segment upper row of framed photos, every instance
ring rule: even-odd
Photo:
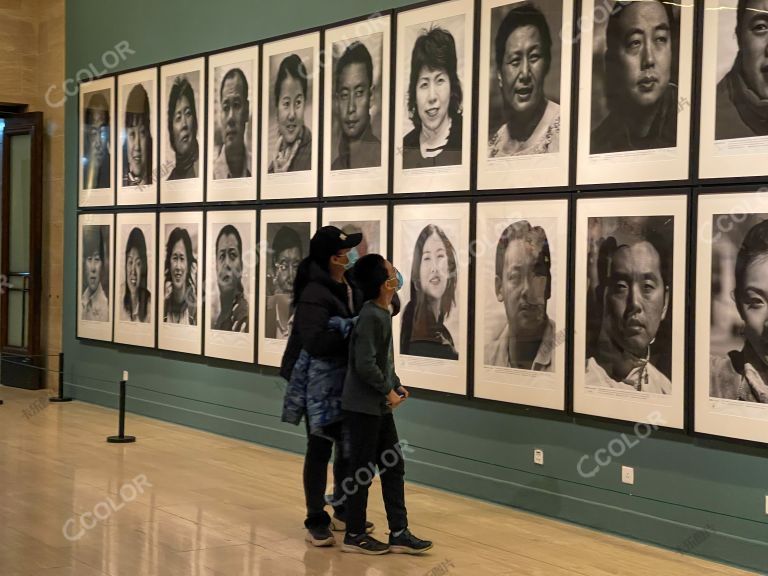
[[[95,80],[80,84],[80,207],[110,206],[117,205],[157,204],[161,204],[286,199],[398,193],[547,188],[628,183],[688,181],[691,177],[692,141],[698,142],[698,179],[758,177],[768,174],[768,81],[764,62],[768,14],[761,0],[706,0],[701,2],[581,0],[581,16],[575,19],[574,0],[476,0],[452,0],[398,11],[241,48]],[[703,10],[700,92],[694,95],[695,22],[697,10]],[[693,110],[700,112],[694,131],[691,120]]]
[[[394,354],[398,374],[405,386],[558,410],[679,429],[687,428],[686,414],[693,413],[696,432],[768,443],[768,193],[730,190],[718,194],[663,191],[601,194],[599,198],[564,194],[520,197],[508,201],[398,202],[325,207],[186,210],[79,214],[77,337],[278,367],[293,323],[292,285],[319,221],[364,236],[358,252],[389,254],[406,281],[400,293],[401,311],[393,320]],[[688,224],[690,199],[696,202],[695,227]],[[696,272],[689,282],[689,245]]]

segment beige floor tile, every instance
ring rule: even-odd
[[[47,405],[45,391],[32,392],[0,387],[0,396],[6,400],[0,416],[0,576],[424,576],[498,576],[741,576],[746,572],[508,508],[420,486],[407,486],[412,531],[435,542],[435,549],[421,557],[392,555],[373,557],[340,553],[339,548],[317,549],[305,542],[300,456],[129,414],[128,432],[140,438],[134,446],[107,445],[105,437],[115,432],[116,414],[112,410],[81,403]],[[388,531],[378,481],[371,489],[369,517],[377,526],[375,536],[386,541]],[[147,481],[142,494],[125,490],[140,477]]]

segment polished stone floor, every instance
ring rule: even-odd
[[[0,387],[5,406],[0,406],[0,576],[243,576],[248,575],[293,576],[347,575],[352,576],[705,576],[744,575],[749,573],[537,516],[411,484],[406,489],[413,532],[436,543],[433,552],[421,557],[390,555],[372,558],[341,553],[338,548],[314,549],[304,541],[300,458],[295,455],[129,414],[129,431],[140,439],[133,445],[109,445],[103,440],[115,430],[116,412],[80,402],[49,406],[43,393]],[[378,486],[373,486],[370,517],[379,527],[376,534],[385,539],[385,521]]]

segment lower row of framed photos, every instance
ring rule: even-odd
[[[768,193],[736,191],[690,193],[678,190],[596,196],[565,195],[498,201],[424,203],[195,211],[88,213],[79,214],[78,337],[278,367],[293,320],[291,293],[299,263],[306,255],[318,221],[364,235],[358,253],[388,253],[406,281],[399,295],[403,309],[394,319],[395,366],[405,386],[457,394],[472,393],[473,397],[565,411],[568,396],[576,413],[679,429],[686,428],[686,378],[693,377],[694,431],[768,444]],[[696,232],[689,231],[688,213],[690,201],[696,202]],[[687,283],[689,258],[695,259],[695,273]],[[689,354],[687,337],[696,340]],[[572,327],[566,311],[573,306]]]

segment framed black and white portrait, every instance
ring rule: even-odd
[[[768,67],[766,61],[766,47],[768,43],[768,4],[762,0],[705,0],[705,7],[701,81],[700,153],[699,178],[734,178],[766,175],[768,156]]]
[[[114,94],[115,80],[113,76],[80,84],[79,119],[79,150],[80,166],[78,171],[79,177],[79,207],[109,206],[114,204]]]
[[[157,204],[157,165],[156,149],[157,137],[157,68],[144,70],[118,76],[117,84],[118,112],[117,116],[118,130],[117,171],[117,205]]]
[[[338,228],[347,235],[361,233],[364,238],[356,248],[359,258],[368,254],[380,254],[386,258],[387,254],[388,238],[387,234],[388,226],[388,211],[387,206],[383,205],[376,206],[363,205],[359,206],[345,206],[322,208],[322,221],[324,226],[330,225]]]
[[[107,341],[113,340],[113,328],[112,303],[114,296],[114,288],[112,270],[114,239],[114,216],[110,214],[81,214],[78,218],[78,293],[77,337]]]
[[[285,199],[317,196],[318,173],[319,104],[320,34],[316,32],[263,45],[262,97],[261,172],[260,199]]]
[[[768,305],[768,195],[765,191],[745,193],[725,191],[721,193],[699,195],[696,251],[695,356],[695,431],[704,433],[759,442],[768,443],[768,351],[767,347]]]
[[[203,201],[203,194],[205,106],[205,58],[198,58],[161,67],[161,138],[159,174],[161,203],[166,204]]]
[[[400,292],[401,311],[393,320],[393,331],[396,371],[405,386],[458,394],[467,394],[467,355],[469,206],[465,203],[448,204],[402,204],[395,206],[393,233],[394,250],[392,263],[400,272],[405,282]]]
[[[389,189],[389,156],[391,17],[386,15],[367,19],[348,25],[329,29],[325,31],[324,137],[323,196],[338,196],[387,193]]]
[[[114,315],[115,321],[114,342],[152,348],[155,346],[156,308],[156,232],[156,213],[141,212],[143,213],[121,213],[117,215],[116,222],[115,284]]]
[[[685,334],[687,194],[578,199],[575,242],[573,381],[574,412],[673,428],[684,428],[685,374]]]
[[[582,185],[636,182],[686,180],[689,175],[690,140],[695,3],[675,3],[658,0],[629,1],[621,0],[583,0],[580,33],[581,48],[580,57],[577,182]]]
[[[211,55],[208,60],[208,135],[207,202],[256,200],[257,150],[257,140],[259,112],[258,90],[259,72],[259,47],[255,46],[239,50]]]
[[[299,265],[309,253],[310,240],[315,231],[317,223],[317,208],[287,209],[262,210],[260,214],[260,249],[259,330],[258,363],[267,366],[279,366],[292,328],[294,311],[292,300],[293,285]]]
[[[205,356],[250,363],[254,362],[256,271],[258,256],[256,249],[256,212],[252,210],[208,212],[206,216],[206,248]]]
[[[394,193],[469,190],[470,180],[471,132],[472,128],[474,3],[470,0],[453,0],[397,13],[397,72],[394,108],[395,114],[393,139],[394,153]]]
[[[158,235],[159,248],[158,267],[158,307],[157,316],[159,324],[158,333],[158,347],[162,349],[199,355],[202,351],[202,313],[203,309],[202,272],[203,212],[162,212],[160,216]]]
[[[481,16],[478,139],[478,189],[550,187],[567,185],[569,176],[570,121],[572,76],[572,29],[574,0],[483,0]]]
[[[561,410],[565,408],[566,357],[565,353],[568,256],[568,199],[563,199],[502,202],[482,202],[477,205],[476,247],[474,393],[476,397]]]

